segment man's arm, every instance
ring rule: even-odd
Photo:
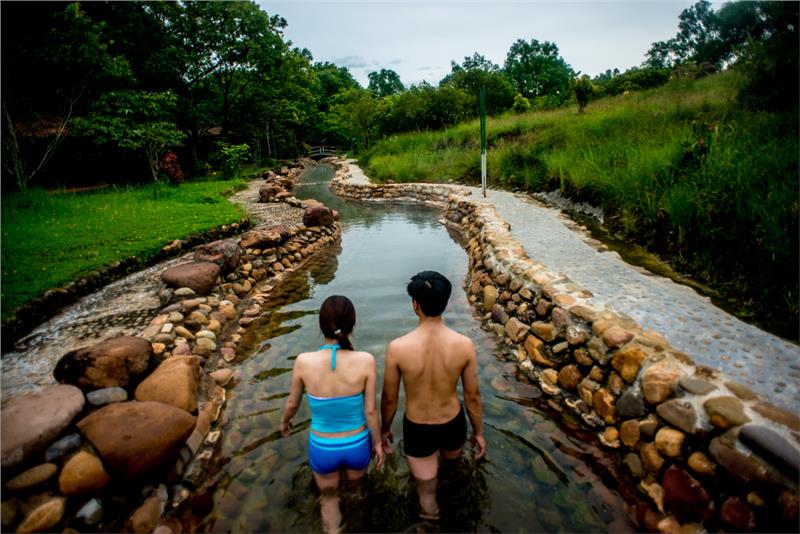
[[[392,452],[390,443],[393,439],[391,428],[398,406],[400,380],[401,376],[399,368],[397,364],[397,358],[393,347],[394,343],[390,343],[387,349],[385,361],[384,380],[383,389],[381,397],[381,433],[384,450],[388,453]]]
[[[477,362],[474,345],[469,340],[469,356],[467,365],[464,368],[461,376],[463,388],[464,399],[468,415],[471,422],[473,431],[470,439],[473,447],[477,445],[478,449],[474,457],[478,459],[484,456],[486,451],[486,443],[483,433],[481,397],[478,380]]]

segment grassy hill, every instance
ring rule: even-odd
[[[775,113],[746,111],[736,101],[733,74],[723,73],[695,81],[678,80],[656,89],[592,101],[583,114],[574,108],[507,116],[488,120],[488,173],[490,185],[532,191],[560,191],[574,200],[587,201],[606,210],[606,227],[627,241],[637,243],[669,260],[676,269],[689,274],[736,302],[740,313],[784,336],[798,339],[798,111]],[[376,180],[479,183],[479,123],[475,121],[440,131],[405,134],[388,138],[375,145],[364,159],[369,175]]]

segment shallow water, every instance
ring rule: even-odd
[[[316,314],[323,300],[331,294],[346,294],[355,304],[358,316],[354,339],[355,348],[371,352],[377,358],[381,384],[386,343],[416,326],[416,320],[404,287],[411,275],[426,268],[442,272],[453,282],[454,292],[444,318],[447,324],[469,336],[477,344],[488,459],[475,463],[469,453],[459,465],[440,475],[439,499],[442,510],[441,531],[616,531],[633,530],[618,491],[603,481],[612,481],[618,468],[613,457],[598,449],[593,435],[585,432],[567,416],[545,412],[540,390],[517,377],[516,368],[474,316],[463,287],[467,266],[466,254],[439,222],[437,210],[415,206],[368,205],[345,202],[331,195],[324,182],[333,174],[329,167],[318,167],[306,172],[295,192],[299,198],[313,197],[339,210],[343,228],[341,243],[317,254],[309,265],[275,290],[264,308],[270,310],[247,336],[252,347],[235,367],[240,380],[230,389],[223,427],[224,439],[217,482],[208,495],[214,503],[200,520],[200,530],[214,532],[297,532],[320,531],[319,505],[307,457],[309,413],[305,400],[294,420],[296,432],[286,440],[279,437],[278,427],[285,399],[289,392],[292,363],[298,353],[315,349],[322,344]],[[382,472],[371,471],[363,488],[344,492],[342,503],[347,531],[405,531],[431,527],[419,524],[415,490],[402,453],[402,407],[394,421],[395,452]]]

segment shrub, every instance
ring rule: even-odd
[[[231,179],[239,177],[241,166],[249,156],[250,147],[246,144],[231,145],[226,143],[220,143],[218,146],[218,151],[211,155],[212,160],[220,170],[225,179]]]

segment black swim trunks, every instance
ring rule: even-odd
[[[405,415],[403,420],[404,450],[407,455],[413,457],[428,457],[440,449],[447,451],[455,451],[461,448],[466,441],[467,427],[463,406],[458,415],[448,422],[439,424],[423,424],[412,422]]]

